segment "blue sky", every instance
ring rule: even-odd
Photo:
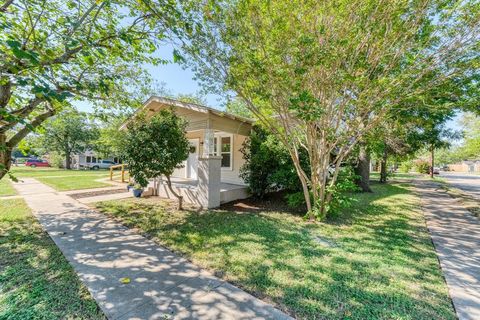
[[[174,95],[179,94],[192,94],[201,90],[201,89],[198,83],[194,78],[193,72],[189,69],[184,69],[178,64],[172,62],[167,64],[156,66],[147,65],[146,68],[153,78],[159,82],[165,84],[165,89],[172,92]],[[222,104],[222,99],[219,95],[210,94],[206,96],[208,106],[219,109],[223,109]],[[159,49],[158,54],[161,58],[170,61],[173,59],[172,53],[174,49],[170,46],[166,45]],[[87,102],[78,102],[74,104],[79,110],[88,112],[93,110]]]
[[[161,83],[165,83],[165,89],[172,92],[174,95],[179,94],[192,94],[201,90],[199,83],[194,78],[193,72],[189,69],[184,69],[178,64],[171,62],[171,63],[155,66],[145,66],[154,79]],[[218,109],[223,109],[222,104],[223,100],[220,96],[213,94],[208,94],[206,98],[208,106]],[[172,58],[173,47],[166,45],[159,49],[158,55],[165,60],[172,61],[173,57]],[[447,122],[447,127],[457,130],[461,129],[458,123],[459,117],[458,115]],[[75,105],[82,111],[90,111],[92,110],[88,103],[84,102],[79,102]]]

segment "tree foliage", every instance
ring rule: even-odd
[[[249,186],[250,191],[254,197],[262,198],[269,192],[280,190],[285,190],[289,193],[295,193],[301,191],[301,184],[296,172],[288,151],[274,136],[266,130],[255,125],[250,135],[245,141],[240,150],[245,160],[244,164],[240,169],[240,176]],[[308,159],[304,153],[302,159],[303,166],[308,170]]]
[[[330,1],[225,1],[184,2],[185,19],[188,23],[187,36],[182,48],[189,58],[183,60],[190,64],[206,88],[231,91],[240,97],[254,115],[287,149],[301,181],[310,217],[324,218],[340,169],[340,165],[366,133],[378,126],[389,112],[408,107],[411,100],[418,101],[425,92],[455,78],[464,87],[471,85],[476,76],[479,57],[479,7],[475,1],[385,1],[380,3],[360,0]],[[309,157],[310,173],[305,172],[300,164],[300,150],[305,150]],[[328,168],[333,164],[336,168],[332,179],[328,178]]]
[[[170,190],[179,199],[179,209],[182,209],[182,197],[177,194],[172,188],[170,178],[176,168],[180,168],[183,162],[188,158],[189,148],[189,143],[186,137],[186,122],[175,114],[172,110],[162,110],[147,121],[144,115],[138,115],[131,121],[127,125],[127,130],[124,136],[122,151],[122,156],[124,160],[128,165],[130,175],[135,181],[143,187],[147,186],[150,179],[165,176]]]
[[[173,2],[169,0],[159,1],[164,13],[161,19],[152,20],[150,15],[140,11],[142,3],[132,0],[110,0],[106,1],[86,0],[52,1],[35,0],[31,1],[7,1],[1,6],[0,28],[0,179],[9,170],[11,150],[30,132],[74,100],[84,100],[96,103],[107,101],[115,93],[132,92],[126,88],[131,87],[141,79],[139,68],[144,63],[156,64],[163,61],[152,55],[163,39],[164,33],[175,25],[175,13]],[[116,102],[129,102],[125,95]]]
[[[97,138],[98,134],[97,128],[92,122],[88,120],[87,114],[73,110],[71,110],[60,113],[45,123],[45,128],[40,135],[39,142],[45,152],[56,152],[64,157],[66,169],[71,169],[71,155],[78,153],[83,152],[91,147],[92,142]]]

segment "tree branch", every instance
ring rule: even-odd
[[[6,12],[8,8],[13,2],[15,0],[7,0],[0,8],[0,12]]]
[[[49,109],[48,111],[43,113],[38,116],[31,122],[20,130],[8,140],[6,144],[8,148],[12,148],[16,146],[20,141],[37,127],[43,123],[46,120],[55,114],[55,110],[53,109]]]

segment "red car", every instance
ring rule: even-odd
[[[25,162],[25,166],[28,166],[33,168],[38,167],[50,167],[49,163],[47,161],[39,159],[30,159]]]

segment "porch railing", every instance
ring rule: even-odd
[[[127,169],[125,169],[129,166],[125,164],[121,164],[117,165],[114,165],[110,167],[110,180],[113,181],[114,179],[114,175],[116,176],[114,173],[116,169],[120,169],[120,175],[121,181],[122,183],[127,182],[126,176],[128,175],[128,182],[130,182],[130,177],[129,173]]]

